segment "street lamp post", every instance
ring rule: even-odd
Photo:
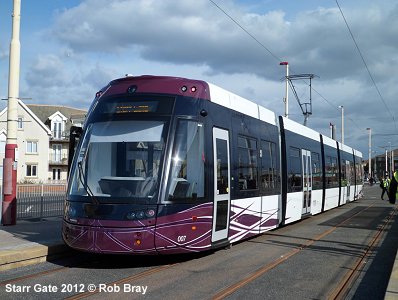
[[[372,173],[371,170],[371,128],[366,128],[369,132],[369,146],[368,144],[369,152],[369,180],[370,178]]]
[[[20,62],[20,40],[19,36],[20,30],[20,20],[21,0],[14,0],[13,4],[12,25],[12,36],[10,46],[9,69],[8,99],[7,116],[7,138],[5,150],[5,157],[3,163],[3,191],[2,214],[2,225],[16,225],[16,192],[17,170],[18,153],[17,140],[17,124],[18,114],[17,110],[18,106],[19,92]]]
[[[341,143],[344,144],[344,106],[340,105],[341,106],[337,106],[341,109]]]
[[[288,98],[289,78],[289,67],[288,62],[280,62],[280,65],[285,65],[286,67],[286,76],[285,97],[284,101],[285,105],[285,116],[287,119],[289,114],[288,109]]]

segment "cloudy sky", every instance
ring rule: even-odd
[[[284,84],[285,68],[279,65],[279,61],[289,61],[291,74],[315,74],[312,84],[312,114],[308,121],[308,126],[326,135],[330,134],[329,123],[335,124],[337,137],[340,141],[341,111],[338,106],[343,104],[345,116],[345,143],[363,152],[364,159],[368,157],[368,127],[372,129],[372,150],[379,154],[384,153],[384,146],[398,148],[398,75],[398,4],[392,0],[375,1],[337,0],[363,57],[361,57],[335,0],[161,0],[21,0],[21,64],[20,97],[32,99],[28,103],[45,103],[87,108],[97,90],[111,80],[128,73],[136,75],[149,74],[179,76],[205,80],[259,103],[280,115],[284,115]],[[0,8],[0,97],[8,98],[8,52],[11,35],[12,0],[1,0]],[[302,124],[304,119],[300,107],[289,90],[289,117]],[[309,102],[308,81],[295,81],[296,91],[302,102]]]

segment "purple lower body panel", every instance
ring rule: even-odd
[[[87,219],[78,219],[73,222],[68,222],[64,220],[62,231],[63,238],[66,244],[72,248],[84,251],[98,253],[131,254],[166,254],[196,252],[203,251],[211,248],[212,211],[213,207],[212,203],[206,203],[168,215],[157,217],[156,221],[119,221]]]

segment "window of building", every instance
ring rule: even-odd
[[[60,122],[54,122],[53,125],[53,137],[59,139],[61,138],[62,134],[62,129],[61,127],[62,123]]]
[[[0,153],[5,153],[6,139],[6,135],[3,133],[1,133],[0,136]]]
[[[18,117],[17,126],[18,129],[23,129],[23,117],[19,116],[21,117]]]
[[[61,180],[61,169],[57,168],[55,168],[51,171],[53,171],[53,174],[52,179],[55,180]]]
[[[53,147],[53,154],[52,161],[56,162],[60,162],[61,161],[62,145],[60,144],[53,144],[52,149]]]
[[[38,142],[36,141],[27,141],[26,146],[27,144],[26,153],[37,153],[38,146]]]
[[[37,177],[37,170],[38,166],[35,164],[27,164],[26,167],[26,177]]]
[[[239,190],[251,190],[258,189],[258,175],[257,150],[257,141],[252,138],[239,136],[238,139],[238,163],[239,185]]]

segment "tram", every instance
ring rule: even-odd
[[[347,146],[239,96],[204,81],[173,77],[144,75],[136,77],[130,76],[114,80],[98,92],[89,110],[82,130],[75,130],[71,136],[71,156],[75,153],[70,168],[68,189],[65,202],[62,232],[64,242],[72,248],[88,252],[130,254],[169,254],[204,251],[221,247],[328,210],[358,199],[362,192],[361,153]]]

